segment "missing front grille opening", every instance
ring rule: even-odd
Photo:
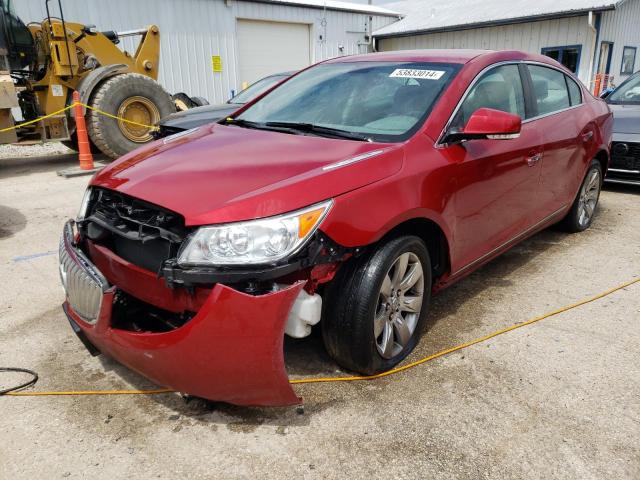
[[[112,318],[112,327],[118,329],[136,332],[146,332],[155,333],[168,332],[176,329],[184,325],[195,316],[195,312],[190,312],[174,313],[154,306],[140,300],[122,291],[118,291],[115,296],[113,303]]]

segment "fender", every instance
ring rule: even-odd
[[[112,65],[102,66],[92,71],[88,74],[78,83],[77,90],[80,94],[81,103],[88,103],[93,90],[104,80],[121,73],[126,73],[130,68],[124,64],[114,64]],[[75,117],[75,112],[71,110],[72,117]],[[67,101],[71,104],[71,98]]]

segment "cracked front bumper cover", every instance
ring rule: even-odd
[[[288,314],[305,282],[299,282],[276,292],[255,296],[240,292],[221,284],[215,285],[194,317],[182,326],[171,331],[159,333],[143,333],[113,328],[111,321],[113,299],[118,287],[113,285],[104,294],[97,319],[93,324],[81,319],[67,300],[64,305],[65,314],[80,330],[79,334],[99,350],[158,384],[198,397],[240,405],[278,406],[300,404],[301,400],[292,389],[285,369],[283,348],[284,330]],[[110,259],[110,268],[122,272],[127,268],[128,263],[116,257]],[[65,238],[63,248],[78,251],[69,238]],[[162,282],[148,271],[147,283]],[[103,272],[108,280],[111,272]]]

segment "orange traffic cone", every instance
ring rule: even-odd
[[[73,94],[74,107],[75,111],[76,133],[78,142],[78,146],[80,169],[85,170],[90,170],[94,169],[94,164],[87,132],[84,114],[82,105],[80,103],[80,95],[78,91],[74,91]]]

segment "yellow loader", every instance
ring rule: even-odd
[[[0,132],[0,143],[59,141],[72,148],[76,148],[75,125],[72,110],[59,111],[72,104],[72,94],[75,89],[80,93],[81,102],[103,112],[129,121],[118,120],[89,109],[86,116],[88,131],[93,150],[102,152],[112,158],[116,158],[151,140],[151,129],[160,119],[176,110],[172,97],[157,81],[159,64],[160,34],[157,26],[127,32],[97,31],[94,26],[65,21],[60,0],[58,4],[60,16],[52,17],[49,7],[49,0],[45,0],[47,16],[43,21],[25,24],[15,13],[11,0],[0,0],[0,130],[46,116],[51,116],[15,130]],[[122,37],[141,36],[136,52],[133,55],[116,47]],[[21,119],[15,114],[18,107],[21,114]]]

